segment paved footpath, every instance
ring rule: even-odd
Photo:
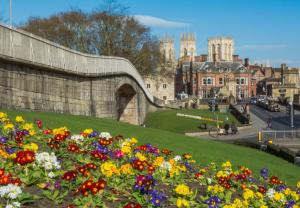
[[[254,140],[252,139],[257,139],[258,135],[258,132],[263,129],[267,126],[266,122],[265,122],[259,118],[254,114],[250,112],[250,116],[253,123],[251,128],[250,128],[239,130],[238,134],[234,135],[230,135],[232,134],[225,136],[227,135],[218,136],[215,134],[208,136],[210,135],[203,135],[199,137],[203,138],[219,140],[226,140],[245,139],[249,139]]]

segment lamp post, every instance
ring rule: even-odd
[[[12,29],[12,0],[10,0],[9,8],[10,6],[9,10],[9,14],[10,18],[9,16],[10,20],[10,26]]]

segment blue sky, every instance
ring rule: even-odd
[[[178,55],[180,33],[188,32],[195,32],[197,39],[197,50],[198,54],[207,53],[207,38],[211,36],[219,36],[223,35],[233,37],[235,41],[236,54],[239,54],[242,58],[249,57],[252,62],[264,63],[268,62],[273,66],[278,66],[283,62],[295,67],[300,67],[300,0],[119,0],[119,2],[129,7],[130,15],[135,15],[144,24],[151,27],[153,34],[160,37],[167,34],[174,38]],[[13,24],[19,24],[25,21],[29,16],[39,16],[46,17],[52,14],[72,8],[78,8],[86,11],[90,11],[95,8],[99,8],[103,1],[99,0],[12,0],[13,4]],[[8,20],[9,8],[9,0],[0,0],[0,8],[1,16]]]

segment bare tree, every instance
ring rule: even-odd
[[[157,67],[160,60],[159,47],[159,41],[150,34],[150,29],[141,24],[133,17],[128,15],[127,8],[118,3],[114,0],[106,0],[100,9],[95,10],[90,13],[86,13],[80,10],[72,9],[67,12],[62,12],[51,16],[47,18],[32,17],[24,24],[19,27],[39,36],[43,37],[57,43],[82,52],[100,55],[114,56],[118,56],[126,58],[130,60],[142,74],[147,74],[151,73],[153,69]]]

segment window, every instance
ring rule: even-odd
[[[163,88],[167,88],[167,84],[163,84]]]
[[[202,93],[203,98],[209,98],[210,96],[210,92],[207,90],[203,90]]]
[[[167,100],[167,97],[165,96],[163,96],[163,100]]]
[[[151,87],[150,84],[147,84],[147,88],[150,88]]]
[[[241,98],[245,98],[244,90],[242,89],[240,92],[240,96]]]
[[[211,78],[207,78],[207,84],[209,85],[213,84],[212,81],[212,79]]]
[[[243,85],[245,84],[245,79],[243,78],[240,79],[240,84]]]
[[[223,84],[223,78],[219,78],[219,84]]]
[[[238,84],[240,84],[239,79],[236,79],[236,84],[240,85]]]
[[[196,84],[197,83],[197,79],[195,77],[193,80],[193,84]]]
[[[206,85],[206,78],[203,78],[202,83],[203,81],[203,85]]]

